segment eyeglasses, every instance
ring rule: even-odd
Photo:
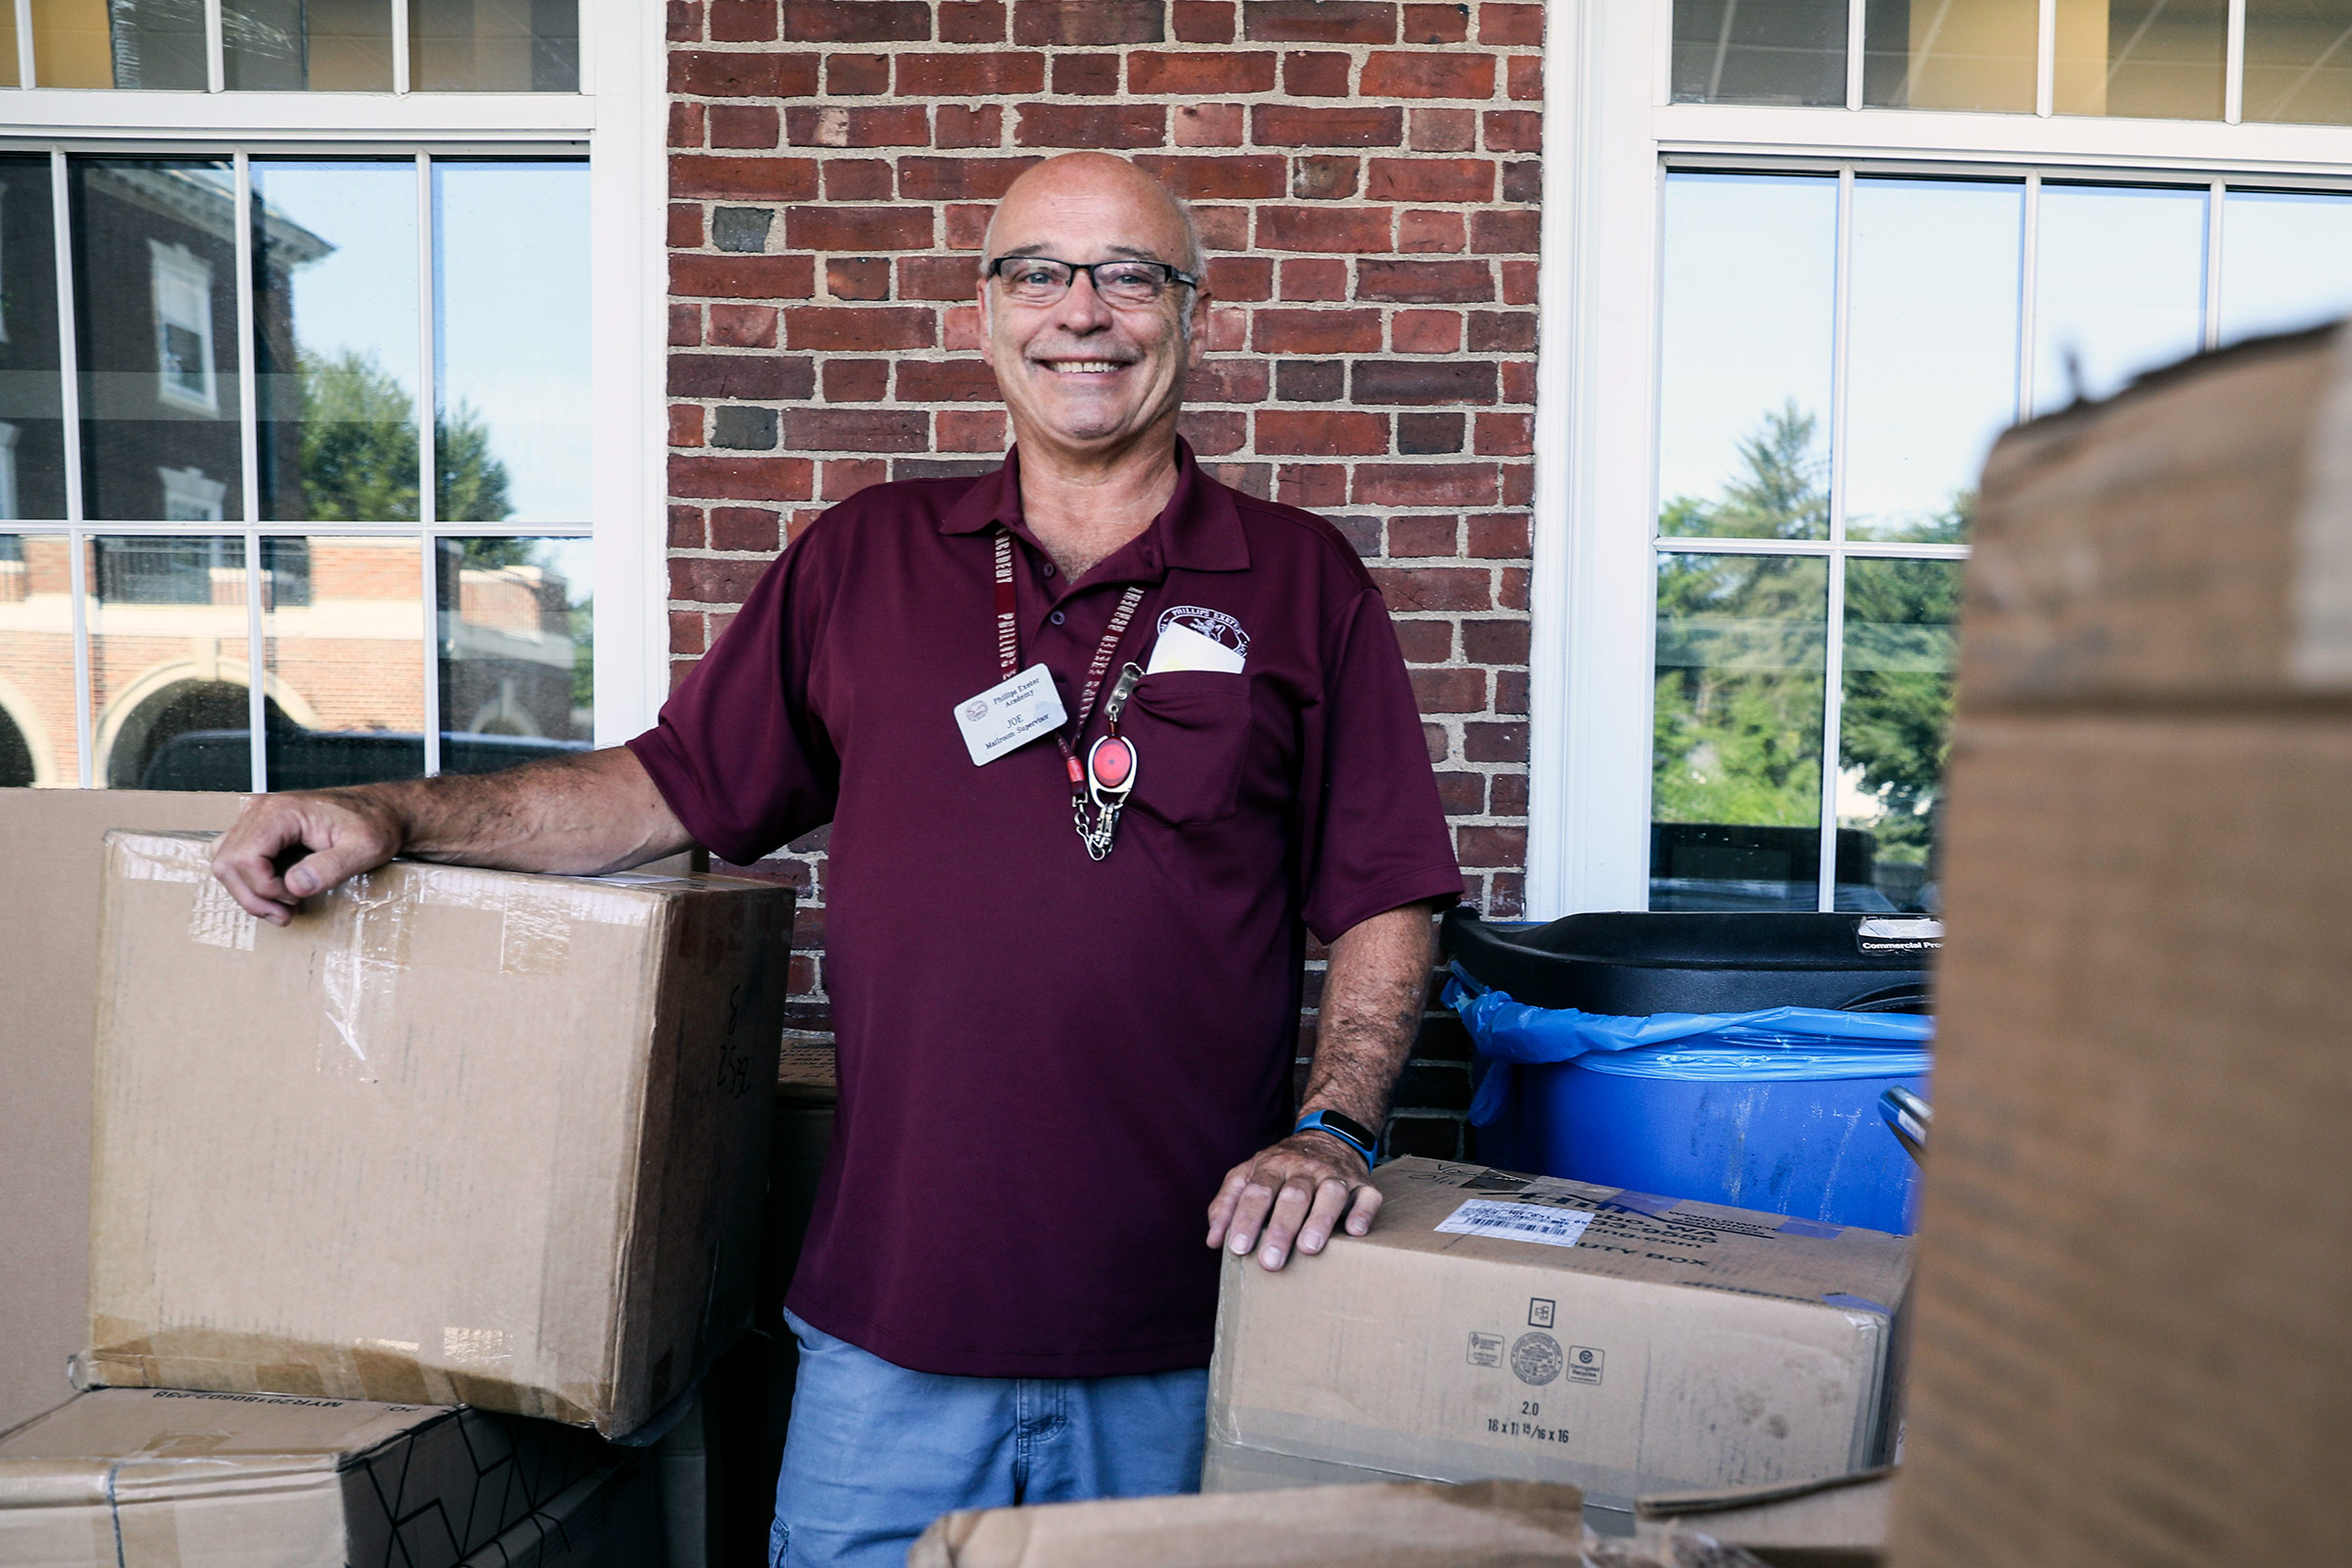
[[[1078,273],[1086,273],[1097,295],[1114,307],[1141,307],[1156,303],[1170,285],[1199,286],[1199,277],[1162,262],[1124,259],[1087,264],[1076,264],[1041,256],[1000,257],[987,265],[985,275],[1003,280],[1011,299],[1023,305],[1051,305],[1064,298]]]

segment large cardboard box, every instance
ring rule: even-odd
[[[2352,1562],[2352,334],[2330,332],[2238,347],[2003,437],[1987,463],[1969,579],[1949,806],[1936,1119],[1924,1186],[1915,1377],[1889,1553],[1899,1568]]]
[[[1627,1508],[1638,1494],[1821,1479],[1882,1462],[1890,1445],[1897,1329],[1909,1279],[1912,1247],[1905,1238],[1548,1178],[1530,1178],[1421,1158],[1403,1158],[1374,1172],[1385,1202],[1373,1231],[1275,1273],[1227,1255],[1212,1368],[1206,1487],[1217,1491],[1390,1476],[1450,1481],[1506,1478],[1572,1482],[1602,1507]]]
[[[89,1393],[0,1437],[0,1560],[16,1568],[447,1568],[537,1539],[556,1512],[580,1513],[582,1542],[592,1534],[579,1488],[610,1490],[638,1465],[636,1456],[570,1428],[467,1410],[371,1402],[162,1390],[103,1390]]]
[[[1582,1568],[1586,1561],[1578,1493],[1574,1487],[1498,1481],[1462,1487],[1411,1484],[1313,1488],[1245,1495],[1166,1496],[953,1512],[936,1521],[913,1545],[907,1568]],[[1629,1561],[1624,1568],[1656,1568]]]
[[[468,1404],[629,1433],[677,1397],[746,1323],[754,1285],[793,898],[788,888],[715,877],[552,878],[398,861],[315,901],[284,929],[246,917],[212,878],[202,837],[111,833],[100,971],[88,1382]]]
[[[222,794],[0,788],[0,1431],[45,1411],[71,1396],[68,1358],[86,1347],[92,1023],[104,831],[133,825],[167,829],[220,829],[232,822],[245,797]]]

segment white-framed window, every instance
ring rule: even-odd
[[[223,520],[222,505],[226,492],[226,483],[208,476],[199,468],[167,468],[158,469],[163,491],[163,519],[169,522],[193,522],[218,523]]]
[[[2000,428],[2193,351],[2352,311],[2352,126],[2254,122],[2283,100],[2260,75],[2281,57],[2276,5],[2219,6],[2211,115],[2161,119],[2067,108],[2068,42],[2093,0],[1869,0],[1739,5],[1592,0],[1552,12],[1547,193],[1539,452],[1529,912],[1543,917],[1587,908],[1935,908],[1936,846],[1959,589],[1976,468]],[[1927,105],[1994,71],[1983,26],[2037,24],[2003,98],[1961,112]],[[2132,25],[2107,34],[2112,81],[2130,83],[2164,25],[2115,0]],[[1743,24],[1788,29],[1809,18],[1818,50],[1740,53]],[[1864,46],[1909,26],[1909,53]],[[1988,54],[1971,64],[1947,47],[1974,36]],[[1703,10],[1721,58],[1697,59]]]
[[[17,388],[19,496],[5,546],[28,586],[0,609],[0,669],[75,748],[50,774],[67,783],[242,790],[486,768],[565,747],[612,743],[648,724],[667,685],[662,545],[662,14],[627,0],[409,0],[401,6],[173,6],[116,0],[75,35],[58,9],[12,33],[18,89],[0,91],[0,237],[13,334],[0,353]]]
[[[165,403],[204,414],[218,413],[219,403],[214,349],[212,269],[182,245],[150,238],[152,288],[159,399]],[[219,520],[220,514],[216,505],[210,520]]]

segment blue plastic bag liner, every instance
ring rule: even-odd
[[[1813,1080],[1911,1076],[1927,1072],[1935,1021],[1926,1015],[1784,1006],[1740,1013],[1611,1015],[1521,1004],[1503,991],[1482,987],[1456,963],[1442,998],[1464,1021],[1483,1070],[1469,1111],[1473,1126],[1491,1126],[1506,1107],[1512,1075],[1505,1066],[1577,1060],[1589,1070],[1620,1075],[1697,1081]]]

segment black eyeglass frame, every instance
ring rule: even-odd
[[[1198,289],[1200,282],[1200,275],[1186,272],[1170,264],[1148,258],[1111,258],[1092,264],[1079,264],[1049,256],[1033,254],[999,256],[986,264],[983,276],[992,281],[1001,279],[1003,269],[1009,265],[1030,262],[1049,262],[1071,270],[1071,277],[1063,292],[1075,283],[1078,274],[1083,273],[1099,296],[1102,288],[1095,274],[1098,268],[1133,266],[1156,269],[1162,275],[1161,280],[1163,291],[1170,283]]]

